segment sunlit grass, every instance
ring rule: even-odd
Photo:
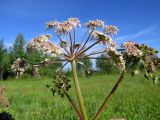
[[[16,120],[75,120],[76,118],[75,114],[69,104],[67,99],[57,96],[53,97],[49,89],[44,86],[51,83],[52,79],[47,78],[30,80],[32,79],[10,80],[2,82],[1,83],[7,86],[8,90],[7,91],[7,95],[11,103],[10,107],[6,109],[0,109],[5,110],[9,112],[14,116]],[[145,79],[140,75],[133,78],[127,75],[124,80],[118,89],[118,90],[109,104],[107,109],[103,113],[100,120],[106,120],[111,118],[115,118],[122,117],[126,118],[129,120],[160,120],[160,86],[151,84],[153,83]],[[89,118],[92,118],[92,116],[98,109],[106,95],[110,90],[118,77],[118,75],[101,75],[97,76],[93,76],[89,78],[81,78],[79,79],[82,91],[82,96],[84,96],[85,105],[87,109],[87,113],[89,114]],[[70,93],[75,100],[76,98],[75,93],[72,87]]]

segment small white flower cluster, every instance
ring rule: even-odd
[[[118,65],[121,70],[125,70],[125,62],[123,58],[123,55],[114,48],[113,47],[109,47],[108,49],[107,47],[107,52],[112,63],[115,63],[113,64]]]
[[[73,25],[73,28],[76,28],[77,26],[81,26],[80,22],[78,18],[70,18],[69,17],[68,22],[72,27]]]
[[[62,54],[62,48],[52,42],[53,43],[49,42],[46,42],[41,45],[42,47],[43,52],[51,55],[54,56]]]
[[[104,30],[107,34],[112,35],[116,35],[119,30],[116,26],[108,25],[110,26],[105,26]]]
[[[104,22],[100,20],[96,19],[98,20],[93,20],[95,21],[92,20],[86,23],[86,26],[89,28],[102,27],[104,26]]]
[[[108,46],[116,47],[116,43],[113,41],[111,37],[107,35],[102,32],[98,31],[94,31],[92,34],[92,36],[95,40],[100,41],[100,43],[106,44],[107,43],[110,45]]]
[[[123,46],[127,51],[127,54],[131,56],[140,57],[144,54],[143,53],[140,49],[138,49],[135,42],[130,41],[123,43],[122,47]]]
[[[45,35],[41,35],[33,39],[28,43],[27,48],[27,49],[36,48],[41,48],[41,44],[48,41],[51,37],[51,35],[47,34]]]
[[[106,43],[110,46],[108,47],[112,46],[110,47],[115,47],[117,46],[115,42],[112,40],[111,36],[117,34],[118,30],[119,31],[117,27],[115,26],[108,25],[107,27],[107,25],[105,26],[103,21],[99,20],[95,20],[93,21],[94,20],[90,21],[87,23],[86,24],[87,27],[89,28],[93,28],[91,32],[89,33],[93,32],[92,34],[92,38],[94,38],[94,40],[99,41],[99,43],[105,44],[106,46]]]
[[[49,29],[53,28],[59,24],[60,23],[56,20],[48,22],[46,24],[47,29]]]
[[[37,48],[35,49],[39,50],[43,51],[43,52],[51,55],[54,56],[58,55],[62,53],[62,48],[61,47],[57,45],[52,42],[52,43],[48,41],[51,37],[50,35],[42,35],[38,37],[32,40],[30,40],[32,41],[28,43],[27,49]]]
[[[56,33],[60,35],[65,34],[66,34],[77,27],[78,26],[80,26],[80,22],[78,18],[70,18],[66,21],[62,22],[61,23],[55,20],[47,23],[47,28],[52,28],[57,27],[55,31]]]
[[[34,39],[30,41],[31,42],[27,45],[30,46],[34,46],[38,43],[41,44],[39,43],[47,42],[51,37],[51,35],[47,34],[45,35],[41,35]]]
[[[64,21],[63,23],[59,23],[55,32],[60,35],[65,34],[69,32],[73,29],[73,26],[68,23],[68,21]]]

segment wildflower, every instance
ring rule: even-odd
[[[47,42],[51,37],[51,35],[47,34],[46,35],[42,35],[35,38],[36,39],[31,40],[31,42],[29,42],[27,48],[29,49],[33,47],[40,47],[40,44],[44,42]]]
[[[53,43],[49,42],[46,42],[41,45],[42,49],[44,52],[49,54],[53,55],[57,54],[55,55],[59,54],[58,55],[62,53],[62,48],[52,42]]]
[[[110,46],[115,47],[116,45],[116,43],[111,39],[112,38],[102,32],[96,31],[94,31],[92,35],[95,40],[100,41],[100,43],[106,44],[107,42]]]
[[[15,73],[17,80],[19,76],[23,75],[24,71],[27,69],[27,65],[25,60],[18,58],[14,61],[13,65],[11,65],[11,68],[14,73],[14,75]]]
[[[37,41],[42,42],[47,42],[51,37],[51,35],[49,34],[45,34],[47,35],[42,35],[36,38]]]
[[[42,35],[32,40],[30,40],[32,41],[28,44],[27,49],[30,49],[35,48],[44,52],[45,53],[52,55],[54,55],[54,56],[62,53],[62,48],[61,47],[57,45],[52,42],[48,42],[48,40],[49,40],[51,36],[47,34],[48,35]]]
[[[80,119],[87,120],[87,116],[85,111],[78,80],[77,75],[76,68],[76,64],[78,63],[84,66],[81,60],[88,59],[100,59],[104,60],[104,58],[97,58],[98,55],[106,53],[107,55],[105,59],[111,61],[112,64],[116,65],[123,71],[113,88],[103,103],[93,119],[98,119],[100,113],[102,112],[109,100],[124,77],[126,68],[125,64],[125,60],[127,60],[127,65],[132,65],[140,63],[144,64],[145,73],[147,78],[153,78],[153,73],[157,71],[154,70],[156,69],[154,60],[155,60],[154,56],[157,51],[146,46],[140,45],[136,43],[130,41],[123,44],[123,46],[127,52],[123,53],[123,49],[119,49],[122,51],[117,50],[116,43],[111,39],[112,35],[115,35],[119,31],[117,27],[109,25],[104,27],[104,22],[100,20],[93,20],[86,23],[85,26],[87,30],[82,40],[83,41],[78,41],[79,37],[77,38],[75,33],[76,27],[80,26],[80,21],[76,18],[70,18],[66,21],[62,22],[52,21],[47,23],[47,28],[55,28],[54,31],[60,41],[60,46],[48,41],[50,39],[50,35],[43,35],[34,39],[28,44],[28,48],[35,48],[40,50],[43,52],[53,56],[59,55],[57,59],[51,59],[48,61],[47,59],[43,61],[36,65],[32,65],[35,67],[40,66],[45,66],[45,63],[52,64],[62,62],[64,63],[62,67],[56,70],[55,75],[55,80],[53,80],[53,85],[49,86],[47,85],[52,91],[53,95],[58,94],[62,96],[66,95],[66,96]],[[71,98],[69,94],[68,95],[68,90],[71,88],[70,81],[63,73],[63,68],[69,63],[71,63],[72,73],[74,84],[75,89],[78,100],[78,107]],[[99,46],[92,50],[92,48],[99,44],[100,42],[106,46]],[[87,74],[92,74],[93,70],[87,70]],[[94,43],[89,44],[89,40],[95,40]],[[133,74],[137,74],[139,72],[135,71]],[[155,75],[154,79],[157,80],[157,78]],[[107,47],[107,49],[104,48]]]
[[[113,47],[109,47],[108,49],[107,47],[107,51],[110,59],[112,63],[113,63],[119,66],[120,69],[123,70],[125,69],[125,62],[123,58],[123,55],[114,48]]]
[[[119,30],[116,26],[108,25],[110,26],[105,26],[104,31],[108,34],[112,35],[116,35]]]
[[[128,55],[134,56],[137,57],[141,57],[143,53],[142,52],[140,49],[138,49],[136,45],[137,45],[137,44],[131,41],[127,41],[129,42],[125,42],[122,46],[127,50]]]
[[[69,24],[73,26],[73,28],[77,28],[75,27],[80,26],[80,22],[78,18],[69,18],[68,21]]]
[[[45,24],[47,25],[47,29],[53,28],[59,24],[60,23],[56,20],[48,22]]]
[[[67,34],[69,32],[73,29],[73,25],[71,25],[68,21],[64,21],[64,22],[58,24],[57,28],[55,32],[60,35],[65,34]]]
[[[103,27],[104,26],[104,22],[100,20],[96,19],[98,20],[90,21],[87,23],[86,24],[87,27],[90,28],[99,27]]]

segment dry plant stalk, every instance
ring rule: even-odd
[[[8,99],[5,94],[6,88],[4,87],[0,87],[0,107],[8,107],[10,104]]]

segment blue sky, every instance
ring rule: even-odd
[[[6,46],[10,46],[14,41],[18,33],[21,32],[24,34],[25,39],[27,42],[32,38],[44,33],[45,33],[45,23],[54,19],[54,18],[61,21],[68,19],[70,17],[78,17],[82,22],[86,22],[91,19],[99,19],[104,20],[106,24],[109,24],[118,26],[120,30],[119,34],[114,38],[118,44],[128,40],[133,40],[137,42],[144,43],[148,44],[160,50],[160,9],[160,0],[0,0],[0,38],[5,38],[4,41]]]

